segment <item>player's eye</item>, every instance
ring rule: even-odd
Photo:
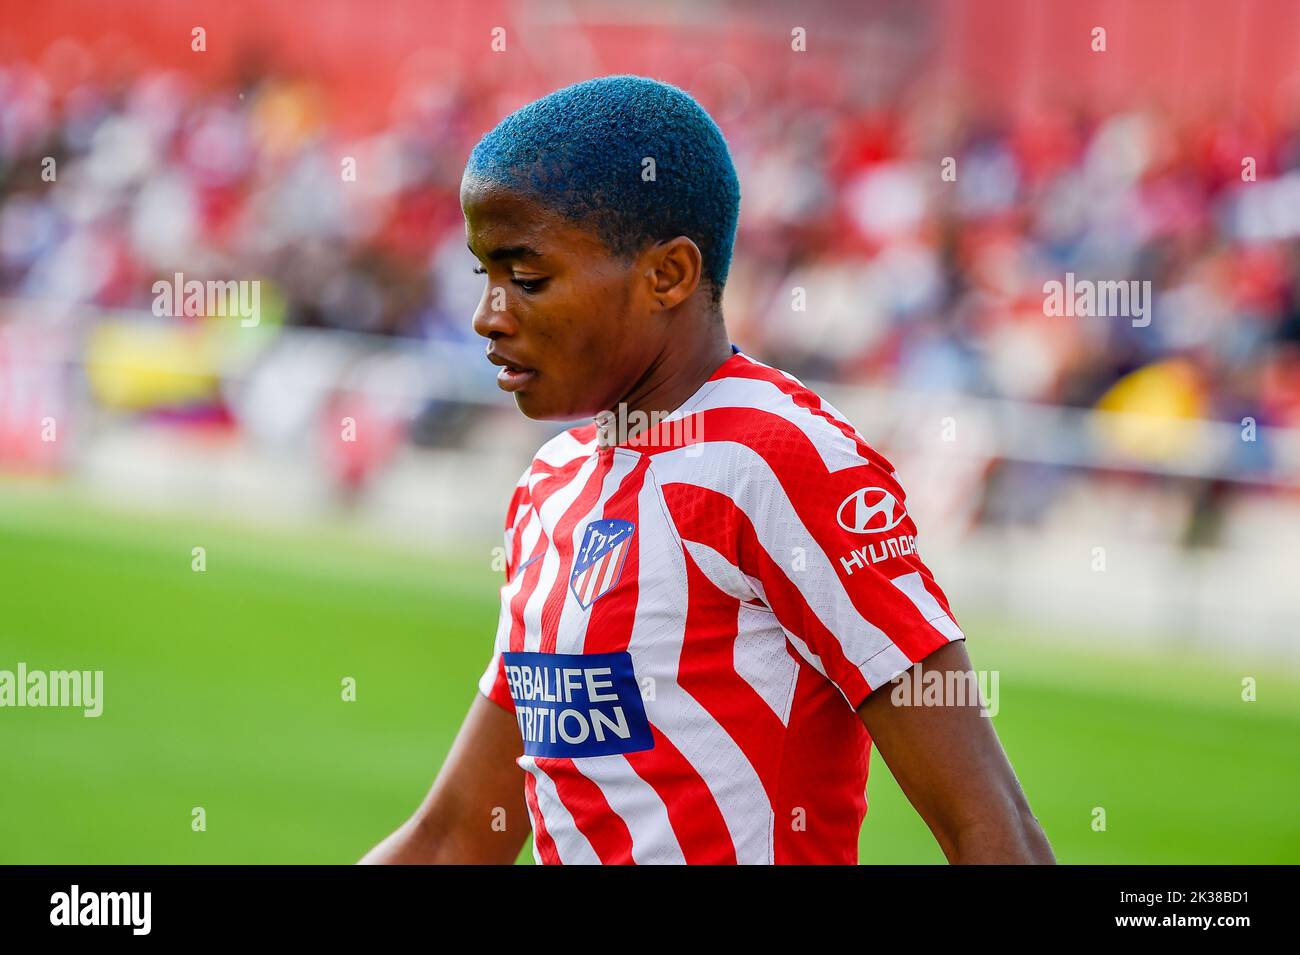
[[[528,294],[535,294],[541,291],[545,286],[547,279],[544,278],[540,279],[531,279],[527,280],[521,279],[517,279],[513,280],[515,285]]]
[[[512,282],[527,294],[535,294],[541,291],[549,280],[545,278],[538,279],[513,279]],[[487,275],[487,270],[481,266],[476,266],[473,270],[474,274],[481,275]]]

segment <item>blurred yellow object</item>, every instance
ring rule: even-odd
[[[87,344],[87,375],[92,394],[103,406],[123,410],[142,410],[159,407],[193,404],[209,400],[216,396],[218,379],[214,337],[205,326],[170,326],[133,322],[109,322],[95,328]]]
[[[1181,359],[1171,359],[1146,366],[1130,373],[1115,383],[1097,402],[1097,410],[1105,413],[1098,420],[1098,438],[1111,449],[1137,459],[1166,461],[1183,457],[1195,447],[1201,418],[1205,411],[1203,392],[1198,374],[1191,364]]]
[[[258,96],[253,113],[253,128],[256,141],[271,156],[280,157],[288,154],[318,131],[322,123],[323,105],[319,91],[313,86],[304,82],[271,82]]]

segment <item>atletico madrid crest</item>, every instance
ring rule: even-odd
[[[597,599],[609,591],[618,583],[635,529],[634,523],[622,520],[605,519],[590,522],[585,529],[581,544],[576,554],[570,581],[571,589],[583,609],[587,609]]]

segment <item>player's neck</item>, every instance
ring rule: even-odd
[[[670,413],[687,401],[733,354],[725,327],[720,319],[709,319],[699,333],[672,340],[619,402],[625,415],[640,411],[649,419]],[[608,410],[618,415],[621,408],[617,406]]]

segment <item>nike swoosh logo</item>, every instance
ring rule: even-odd
[[[516,570],[515,577],[526,568],[544,556],[544,552],[543,554],[537,554],[520,565]]]

